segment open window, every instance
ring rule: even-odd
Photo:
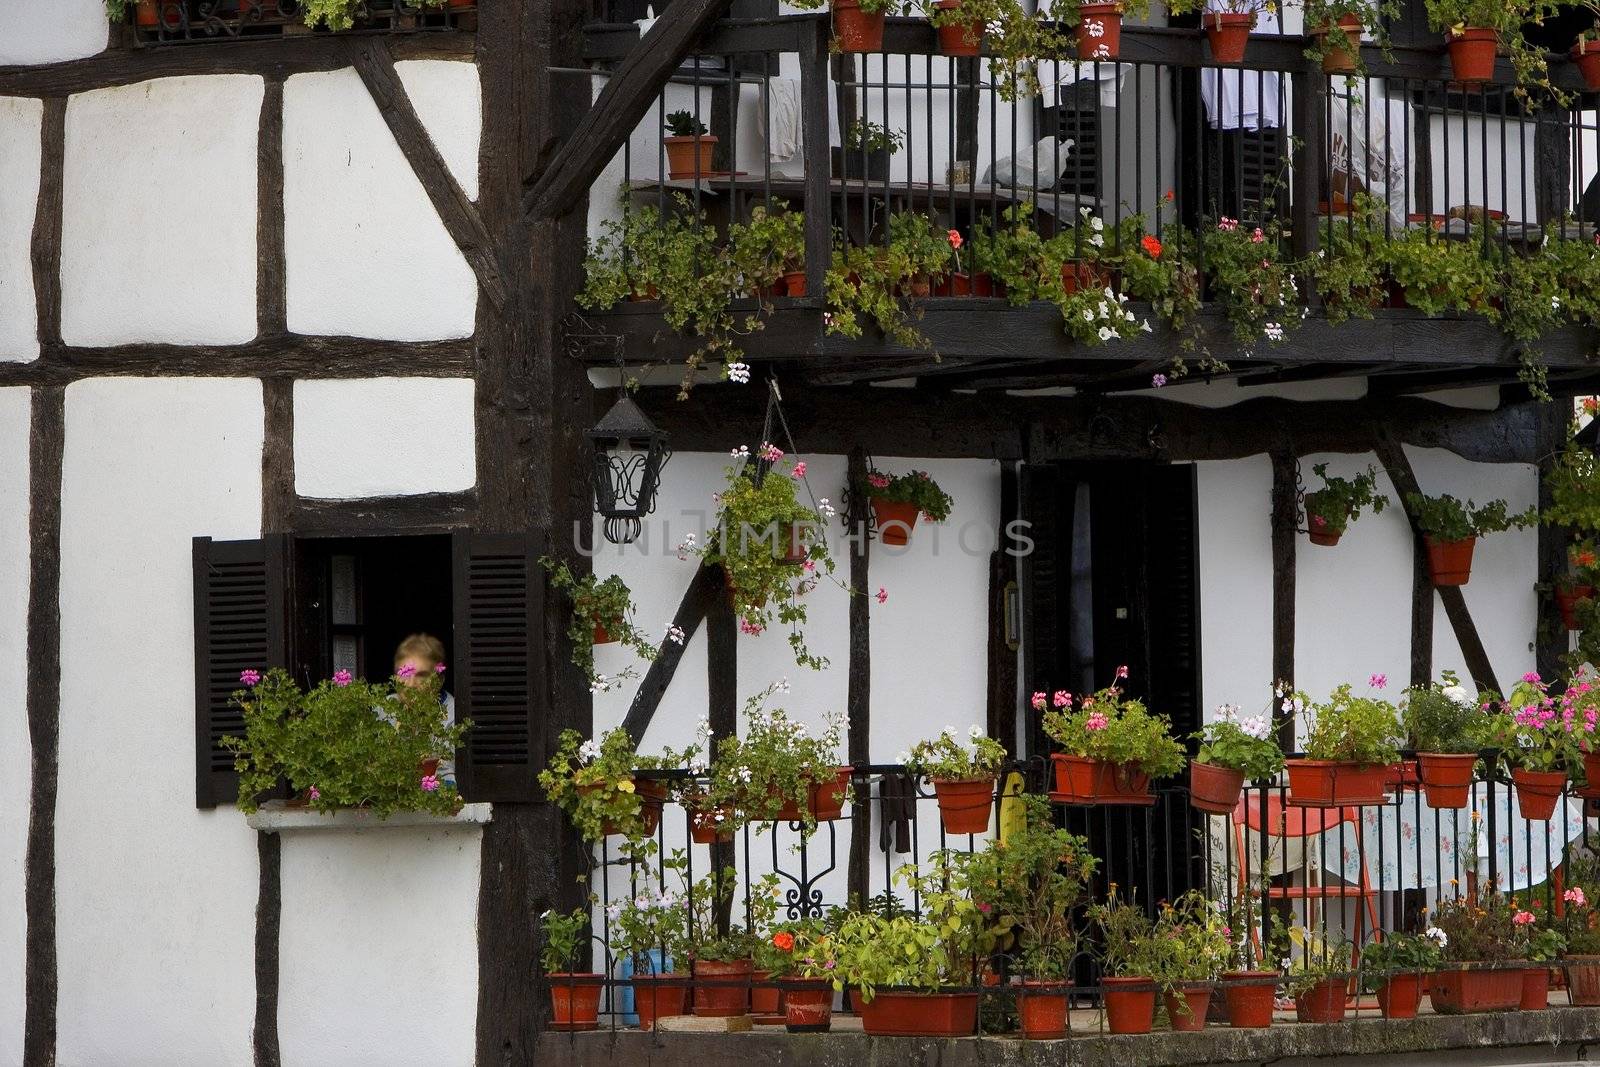
[[[475,723],[457,760],[458,781],[468,800],[533,800],[535,771],[543,760],[543,740],[535,724],[541,684],[542,604],[535,540],[527,534],[492,535],[460,530],[452,534],[339,538],[275,535],[253,540],[220,542],[196,537],[194,544],[197,804],[203,808],[233,802],[238,792],[232,754],[221,746],[221,737],[242,732],[242,718],[231,699],[243,670],[286,667],[302,685],[310,685],[342,668],[371,679],[390,675],[394,647],[409,633],[430,632],[444,643],[457,716]]]

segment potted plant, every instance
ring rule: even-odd
[[[448,724],[439,675],[424,677],[402,673],[385,683],[368,682],[343,671],[304,692],[283,668],[266,671],[244,670],[232,699],[240,709],[244,736],[224,735],[219,743],[234,754],[239,779],[238,808],[249,815],[284,781],[310,808],[322,814],[356,807],[384,819],[398,812],[423,812],[444,817],[456,814],[464,804],[452,780],[438,775],[439,760],[453,757],[472,723]]]
[[[804,919],[783,925],[769,936],[773,972],[781,989],[786,1028],[790,1032],[827,1032],[831,1027],[834,980],[838,971],[838,946],[832,931],[817,919]]]
[[[839,52],[846,53],[868,53],[882,51],[885,16],[894,5],[888,0],[831,0],[832,19],[835,35],[834,42]],[[795,0],[794,6],[803,10],[817,10],[827,5],[830,0]]]
[[[1197,809],[1210,814],[1227,815],[1237,807],[1244,782],[1275,779],[1284,766],[1283,754],[1274,736],[1274,728],[1270,715],[1264,714],[1241,719],[1236,705],[1220,705],[1216,717],[1192,737],[1200,743],[1197,755],[1190,763],[1190,804]]]
[[[1289,933],[1294,952],[1287,973],[1286,988],[1295,1003],[1297,1017],[1301,1022],[1334,1023],[1343,1021],[1346,1009],[1350,964],[1354,954],[1351,944],[1343,938],[1324,939],[1306,927],[1292,927]]]
[[[572,604],[572,616],[566,633],[572,646],[572,662],[582,670],[593,686],[613,684],[616,679],[603,679],[596,672],[594,662],[594,645],[619,642],[645,660],[653,660],[659,651],[633,623],[634,608],[629,587],[619,574],[602,578],[592,573],[575,576],[567,564],[547,556],[538,561],[548,571],[551,588],[565,594]],[[618,677],[627,677],[632,673],[630,668]]]
[[[890,475],[873,469],[867,474],[874,525],[881,542],[886,545],[903,546],[909,543],[909,538],[919,516],[926,516],[930,522],[943,522],[948,518],[953,506],[953,500],[926,471],[914,470],[907,473]]]
[[[1564,912],[1562,929],[1565,943],[1563,963],[1570,1003],[1579,1006],[1600,1006],[1600,916],[1583,884],[1570,886],[1562,892],[1562,903]]]
[[[666,135],[662,138],[668,162],[668,177],[673,180],[686,180],[710,176],[713,172],[713,152],[719,138],[709,134],[705,125],[692,113],[685,109],[668,113],[665,120]]]
[[[1409,492],[1407,500],[1418,528],[1424,536],[1433,583],[1437,586],[1460,586],[1469,581],[1474,546],[1477,538],[1488,534],[1532,525],[1538,509],[1531,507],[1521,513],[1509,514],[1506,501],[1500,499],[1492,500],[1480,508],[1470,499],[1465,504],[1449,494],[1433,497]]]
[[[1367,992],[1376,994],[1380,1010],[1386,1019],[1407,1019],[1415,1017],[1420,1002],[1425,976],[1437,969],[1442,960],[1439,941],[1427,935],[1397,931],[1384,934],[1382,941],[1374,941],[1363,948],[1361,960],[1362,980]]]
[[[1429,982],[1429,996],[1434,1010],[1442,1015],[1515,1010],[1521,1001],[1523,968],[1517,958],[1519,939],[1513,918],[1517,911],[1492,886],[1485,886],[1475,894],[1441,900],[1434,909],[1433,925],[1440,933],[1442,963]]]
[[[1584,540],[1570,547],[1568,552],[1569,574],[1557,580],[1554,593],[1565,628],[1569,630],[1582,630],[1578,609],[1580,602],[1593,599],[1597,580],[1600,573],[1600,558],[1592,541]]]
[[[1349,479],[1327,476],[1328,463],[1320,463],[1313,466],[1313,472],[1323,480],[1323,487],[1304,495],[1303,504],[1307,517],[1308,535],[1312,545],[1335,546],[1350,523],[1356,519],[1364,508],[1370,508],[1375,515],[1381,513],[1389,502],[1386,496],[1376,491],[1376,470],[1371,467]]]
[[[903,134],[859,117],[847,127],[839,153],[837,171],[846,179],[881,183],[889,181],[891,159],[904,145]]]
[[[1034,693],[1032,707],[1043,712],[1042,729],[1065,751],[1052,754],[1056,788],[1050,798],[1058,803],[1077,804],[1091,803],[1149,805],[1155,800],[1149,791],[1150,779],[1174,775],[1185,766],[1184,746],[1171,736],[1169,720],[1149,712],[1141,701],[1124,699],[1118,683],[1081,698],[1074,709],[1071,694],[1057,691],[1047,706],[1045,693]],[[1126,667],[1117,669],[1117,682],[1127,678]]]
[[[1154,923],[1140,906],[1119,896],[1114,883],[1110,888],[1105,902],[1088,908],[1087,917],[1099,931],[1102,948],[1102,974],[1103,1000],[1109,1031],[1113,1034],[1143,1034],[1151,1031],[1158,988],[1158,969],[1162,961],[1154,943]]]
[[[1531,671],[1519,682],[1488,721],[1489,736],[1511,768],[1520,813],[1524,819],[1542,821],[1551,819],[1567,784],[1569,773],[1582,759],[1583,747],[1594,736],[1595,722],[1580,714],[1576,705],[1579,694],[1551,696],[1548,684]]]
[[[1399,758],[1396,740],[1401,730],[1397,707],[1377,697],[1356,697],[1348,683],[1339,686],[1324,704],[1311,704],[1302,692],[1291,697],[1294,707],[1304,709],[1308,727],[1304,758],[1286,760],[1289,782],[1289,804],[1328,807],[1385,803],[1384,790],[1387,767]]]
[[[1402,12],[1397,0],[1305,0],[1304,23],[1314,43],[1307,55],[1320,61],[1324,74],[1350,74],[1365,70],[1359,54],[1364,30],[1371,30],[1377,43],[1387,46],[1386,21],[1398,18]]]
[[[1401,702],[1400,711],[1408,746],[1416,754],[1419,778],[1429,807],[1437,809],[1458,809],[1467,806],[1479,750],[1485,745],[1487,720],[1479,701],[1460,685],[1458,676],[1452,671],[1444,671],[1441,682],[1407,688]]]
[[[1222,216],[1211,226],[1201,227],[1196,242],[1200,265],[1213,301],[1220,305],[1229,322],[1234,340],[1248,351],[1263,343],[1278,343],[1300,320],[1301,301],[1292,263],[1283,256],[1283,233],[1275,220],[1269,220],[1265,226],[1249,227],[1232,218]]]
[[[804,213],[775,204],[770,207],[759,205],[751,209],[749,221],[729,225],[728,252],[745,280],[759,290],[776,288],[776,295],[798,298],[806,295]]]
[[[1569,52],[1570,57],[1578,68],[1581,76],[1589,89],[1600,89],[1600,25],[1592,25],[1579,33]],[[1592,16],[1600,19],[1600,5],[1591,0],[1583,5],[1590,10]]]
[[[1523,24],[1541,22],[1545,16],[1556,13],[1558,5],[1547,0],[1423,0],[1430,28],[1445,35],[1454,76],[1457,81],[1472,83],[1492,80],[1497,51],[1510,55],[1520,94],[1535,85],[1549,89],[1548,74],[1543,53],[1531,45],[1522,34]]]
[[[686,1014],[691,978],[686,968],[689,964],[687,896],[680,890],[686,861],[681,850],[660,863],[662,878],[652,878],[647,859],[640,857],[636,881],[637,891],[610,903],[607,908],[612,950],[618,957],[632,961],[631,982],[640,1029],[652,1030],[657,1019]],[[670,889],[665,883],[666,872],[676,874],[680,889]]]
[[[564,730],[558,739],[557,751],[537,778],[548,799],[566,813],[585,840],[594,841],[619,833],[635,841],[653,836],[659,820],[667,789],[662,781],[636,778],[635,770],[654,769],[660,760],[638,756],[631,736],[620,726],[604,733],[598,742],[583,737],[577,730]]]
[[[775,910],[776,876],[769,874],[751,886],[746,896],[745,924],[737,925],[727,920],[739,882],[737,869],[730,867],[714,869],[694,884],[687,910],[687,951],[692,960],[694,987],[693,1014],[698,1017],[724,1018],[748,1014],[757,938],[753,931],[770,924]]]
[[[944,232],[937,231],[928,216],[918,212],[895,212],[889,216],[886,255],[904,264],[911,275],[903,287],[904,295],[919,299],[926,298],[940,289],[940,295],[949,295],[950,284],[947,280],[947,258],[950,253],[950,244]]]
[[[1521,909],[1514,898],[1512,922],[1521,941],[1514,954],[1533,965],[1523,970],[1520,1009],[1525,1011],[1546,1010],[1549,1006],[1549,994],[1551,982],[1551,968],[1562,955],[1566,946],[1562,931],[1549,923],[1543,921],[1533,912]]]
[[[1289,953],[1289,938],[1280,916],[1262,903],[1267,899],[1272,877],[1270,869],[1262,864],[1257,891],[1233,894],[1229,903],[1228,926],[1231,940],[1227,971],[1221,975],[1229,1025],[1234,1028],[1266,1028],[1272,1025],[1280,973],[1274,968],[1269,968],[1269,961],[1284,959]],[[1258,928],[1263,936],[1259,942],[1251,934]]]
[[[558,1031],[589,1031],[597,1028],[598,1006],[604,980],[604,974],[576,970],[580,959],[580,950],[587,946],[588,907],[580,907],[565,915],[548,909],[539,917],[544,938],[540,958],[545,978],[549,983],[552,1006],[551,1029]]]
[[[954,727],[947,726],[936,738],[919,741],[913,746],[904,762],[909,772],[927,777],[932,781],[940,809],[942,824],[946,834],[970,834],[987,832],[994,803],[995,782],[1007,758],[1006,750],[1000,743],[986,736],[981,727],[974,725],[969,728],[966,742],[960,740]]]
[[[827,714],[823,728],[815,737],[804,723],[790,718],[782,708],[767,709],[764,702],[784,684],[778,683],[751,697],[744,706],[744,734],[719,739],[706,804],[712,810],[725,805],[735,807],[743,819],[760,823],[781,820],[800,822],[808,835],[818,822],[839,819],[850,785],[851,767],[839,765],[839,751],[847,721],[841,714]]]
[[[1006,18],[1015,17],[1016,11],[1013,0],[934,0],[931,4],[924,2],[923,7],[938,36],[940,54],[952,57],[976,57],[982,49],[986,26],[992,22],[997,23]]]
[[[1169,14],[1202,13],[1202,22],[1210,47],[1213,62],[1217,64],[1235,64],[1243,61],[1250,34],[1255,25],[1257,10],[1263,5],[1257,0],[1222,0],[1219,10],[1214,10],[1202,0],[1169,0]],[[1275,10],[1277,5],[1273,0],[1267,0],[1267,10]]]
[[[1143,0],[1128,2],[1097,2],[1093,0],[1077,0],[1075,12],[1069,7],[1068,16],[1076,14],[1075,39],[1077,58],[1083,61],[1116,61],[1120,55],[1120,33],[1124,16],[1130,14],[1140,18],[1148,13],[1148,4]]]
[[[1153,944],[1156,978],[1161,991],[1169,1024],[1174,1031],[1204,1030],[1212,992],[1231,954],[1230,936],[1232,932],[1223,913],[1221,903],[1210,901],[1201,890],[1188,890],[1172,903],[1162,905],[1154,927]]]

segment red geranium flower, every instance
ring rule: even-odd
[[[780,950],[785,952],[792,951],[795,941],[793,934],[788,932],[779,932],[773,936],[772,941],[773,945]]]
[[[1146,235],[1141,239],[1141,244],[1144,250],[1152,258],[1158,258],[1161,256],[1163,247],[1160,241],[1154,235]]]

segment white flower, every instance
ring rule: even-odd
[[[1448,938],[1445,932],[1436,926],[1430,926],[1424,932],[1424,937],[1434,941],[1441,948],[1448,946]]]
[[[908,764],[910,761],[910,756],[909,752],[903,750],[897,754],[895,762],[902,765]]]
[[[1141,322],[1140,328],[1143,332],[1152,333],[1153,329],[1147,318]]]
[[[973,724],[969,728],[968,734],[971,739],[976,740],[984,737],[985,733],[983,728],[977,724]]]
[[[1104,246],[1104,239],[1102,235],[1097,232],[1091,234],[1088,239],[1088,243],[1093,247],[1099,248]]]
[[[733,458],[748,458],[750,453],[747,445],[741,445],[736,448],[731,450],[729,455]]]
[[[748,783],[751,779],[751,769],[748,767],[741,767],[739,770],[739,776],[742,781]]]
[[[1281,341],[1284,336],[1284,331],[1280,324],[1273,322],[1267,322],[1264,327],[1264,333],[1267,339],[1274,342]]]
[[[1282,702],[1280,710],[1286,713],[1293,711],[1294,707],[1294,702],[1291,698],[1285,697]]]
[[[599,758],[600,754],[600,746],[592,739],[587,739],[580,747],[578,753],[580,760],[586,763],[590,763]]]
[[[786,677],[784,677],[774,684],[774,691],[780,693],[789,693],[791,690],[791,685]]]
[[[1084,321],[1092,322],[1094,319],[1094,314],[1092,310],[1086,308],[1083,312]]]
[[[1466,689],[1458,684],[1445,687],[1442,691],[1442,695],[1456,704],[1464,706],[1472,706],[1475,702]]]
[[[1103,220],[1098,217],[1092,217],[1090,220],[1091,229],[1095,231],[1099,231],[1103,230],[1104,226]]]
[[[1099,340],[1103,342],[1112,338],[1116,334],[1108,327],[1102,325],[1097,332]]]
[[[832,518],[836,513],[836,509],[832,506],[827,498],[819,498],[817,505],[818,511],[824,518]]]
[[[941,731],[941,736],[953,739],[956,735],[956,729],[952,726],[946,724]]]
[[[748,365],[742,362],[734,362],[727,365],[726,371],[728,380],[738,384],[747,384],[750,379],[750,369]]]

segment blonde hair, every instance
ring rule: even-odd
[[[446,657],[445,648],[439,639],[429,634],[415,633],[402,640],[396,648],[394,656],[394,666],[398,669],[407,658],[422,660],[435,667],[444,662]]]

